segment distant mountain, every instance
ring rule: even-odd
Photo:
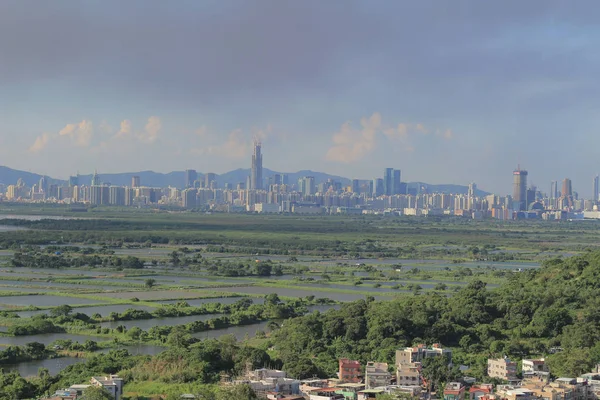
[[[26,185],[31,187],[35,184],[38,184],[43,175],[38,174],[29,172],[12,169],[8,167],[4,166],[0,166],[0,184],[9,185],[16,184],[19,179],[22,179]],[[63,183],[64,181],[53,179],[45,176],[49,183]]]
[[[325,173],[308,170],[303,170],[296,172],[279,172],[264,168],[263,169],[263,178],[266,179],[276,174],[284,174],[288,176],[288,180],[290,184],[296,183],[300,177],[313,176],[317,183],[331,179],[342,182],[343,185],[348,185],[351,181],[347,178],[341,177]],[[251,173],[251,169],[242,169],[240,168],[217,176],[217,183],[222,186],[226,183],[236,184],[240,182],[245,183],[247,178]]]
[[[166,187],[170,186],[175,187],[182,187],[184,183],[184,171],[176,171],[165,174],[151,171],[142,171],[140,172],[134,172],[110,174],[104,174],[98,173],[101,182],[117,186],[131,186],[132,178],[134,176],[139,176],[141,185],[143,186],[160,187]],[[79,175],[79,185],[91,185],[92,175]]]
[[[150,171],[124,173],[108,174],[99,173],[101,182],[119,186],[130,186],[132,176],[140,176],[141,186],[158,187],[183,187],[186,174],[182,171],[176,171],[164,174]],[[351,184],[350,179],[321,172],[306,170],[284,173],[263,168],[263,176],[265,180],[276,174],[287,174],[290,185],[296,183],[300,177],[313,176],[317,183],[330,179],[341,182],[343,186]],[[38,183],[42,175],[34,173],[12,169],[4,166],[0,166],[0,184],[8,185],[15,184],[21,178],[28,187]],[[407,188],[422,192],[424,188],[430,193],[466,194],[469,186],[449,184],[439,184],[435,185],[421,182],[409,182]],[[217,175],[216,179],[219,186],[223,187],[226,182],[235,185],[240,182],[245,183],[247,178],[250,174],[250,169],[239,169]],[[79,185],[91,185],[92,175],[79,175]],[[55,179],[45,176],[49,183],[64,184],[64,180]],[[478,189],[476,194],[482,197],[490,193]],[[203,178],[204,174],[198,173],[199,179]]]

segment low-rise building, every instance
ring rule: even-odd
[[[357,361],[344,358],[339,360],[339,370],[338,377],[342,382],[347,383],[356,383],[361,382],[362,378],[360,361]]]
[[[390,385],[391,381],[391,375],[389,371],[389,367],[387,363],[368,362],[365,371],[365,381],[366,389],[370,389],[378,387]]]
[[[91,377],[91,384],[98,387],[101,387],[108,391],[116,400],[120,400],[123,393],[123,379],[118,377],[118,375],[109,375],[111,376],[95,377]]]
[[[257,394],[265,397],[270,393],[285,395],[300,395],[300,381],[286,377],[286,373],[284,371],[264,369],[258,369],[247,372],[245,376],[239,379],[233,381],[233,385],[245,384],[249,385]]]
[[[488,359],[488,367],[487,372],[489,377],[496,378],[511,382],[517,381],[517,363],[512,361],[505,357],[498,359]]]
[[[444,389],[443,395],[444,400],[465,400],[465,387],[462,383],[458,382],[451,382],[446,385]]]
[[[483,397],[488,395],[493,394],[493,385],[491,384],[480,384],[478,385],[474,385],[469,388],[469,399],[472,400],[478,400]]]
[[[337,393],[338,388],[319,388],[309,392],[309,400],[346,400],[342,394]]]
[[[523,373],[528,372],[549,372],[549,371],[544,358],[539,358],[541,359],[523,359],[522,362],[522,371]]]

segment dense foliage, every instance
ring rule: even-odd
[[[486,358],[506,355],[518,358],[529,355],[548,355],[553,347],[561,347],[565,351],[547,356],[552,372],[559,376],[575,376],[589,371],[600,358],[600,252],[565,259],[555,259],[545,262],[542,268],[516,274],[506,284],[495,290],[487,290],[484,282],[473,282],[449,298],[435,293],[407,297],[400,297],[391,302],[358,301],[324,314],[315,313],[288,321],[275,335],[274,342],[286,370],[296,377],[308,377],[313,375],[330,376],[335,373],[338,357],[351,357],[362,361],[373,360],[393,363],[395,349],[421,342],[438,343],[457,348],[454,360],[471,366],[471,372],[479,378],[483,378]]]

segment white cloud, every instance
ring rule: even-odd
[[[41,151],[47,146],[51,139],[51,135],[48,133],[43,133],[43,134],[37,137],[33,144],[29,147],[29,152],[36,153],[40,152]]]
[[[207,147],[205,152],[201,150],[199,152],[211,155],[217,155],[229,158],[236,159],[244,158],[249,154],[250,144],[248,140],[241,129],[237,129],[229,133],[229,134],[225,143],[218,145],[212,145]]]
[[[362,159],[373,151],[377,145],[377,137],[380,133],[389,139],[401,143],[404,151],[412,152],[415,151],[415,145],[409,143],[411,137],[416,134],[425,135],[429,134],[430,130],[420,123],[415,124],[405,123],[400,123],[395,127],[385,127],[382,122],[382,117],[380,113],[375,112],[368,118],[363,117],[360,123],[362,128],[356,129],[352,126],[351,122],[347,122],[342,125],[339,131],[334,134],[332,138],[333,145],[329,148],[326,154],[326,160],[341,163],[352,163]],[[448,140],[453,138],[452,130],[448,129],[443,131],[436,129],[436,135]]]
[[[117,131],[116,137],[126,137],[130,135],[132,131],[132,124],[130,120],[122,120],[120,124],[120,129],[118,133]]]
[[[342,125],[340,131],[334,134],[332,139],[334,144],[328,151],[326,155],[326,160],[344,163],[350,163],[359,160],[372,151],[375,146],[376,136],[377,132],[381,130],[381,115],[375,111],[369,119],[362,117],[361,124],[362,129],[358,130],[354,129],[349,121]]]
[[[154,143],[157,139],[159,135],[162,125],[160,118],[156,116],[150,116],[147,123],[143,131],[137,134],[138,139],[142,142],[149,144]]]
[[[59,136],[64,137],[68,137],[71,139],[72,143],[79,147],[87,147],[90,145],[93,135],[93,125],[91,121],[87,120],[84,120],[79,123],[75,124],[67,124],[64,128],[59,131]]]

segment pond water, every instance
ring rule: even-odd
[[[71,284],[67,283],[60,283],[41,281],[22,281],[0,280],[0,288],[4,288],[7,286],[31,286],[47,288],[56,288],[57,290],[64,289],[84,289],[107,290],[117,290],[121,288],[114,286],[107,286],[95,285],[91,284],[89,285],[84,281],[78,281]],[[15,288],[15,291],[19,291],[21,288]]]
[[[232,334],[239,340],[243,340],[247,334],[249,338],[255,337],[257,330],[268,331],[267,327],[268,321],[264,321],[257,324],[246,325],[240,326],[235,326],[222,329],[218,329],[205,331],[192,334],[193,337],[200,339],[217,339],[222,336]]]
[[[109,328],[114,329],[121,325],[125,326],[128,330],[136,326],[145,331],[147,331],[156,326],[172,326],[181,325],[197,321],[205,321],[223,316],[223,314],[207,314],[205,315],[175,317],[156,319],[137,320],[125,321],[116,321],[104,322],[99,325],[105,328]]]
[[[125,299],[137,298],[141,300],[169,300],[181,298],[190,298],[199,297],[203,294],[199,292],[185,291],[152,290],[152,291],[125,292],[115,293],[111,293],[110,296],[114,298]],[[218,290],[221,291],[220,287]]]
[[[68,366],[81,362],[85,362],[85,358],[63,357],[62,358],[39,360],[24,362],[17,364],[0,365],[0,368],[6,371],[18,371],[22,377],[33,377],[37,375],[40,368],[44,368],[48,369],[51,375],[56,375]]]
[[[66,304],[71,305],[94,304],[100,303],[100,301],[88,299],[70,297],[46,295],[32,295],[28,296],[0,296],[0,304],[3,304],[17,306],[28,306],[32,305],[37,306],[58,306]]]
[[[0,225],[0,232],[6,232],[19,231],[28,230],[28,228],[15,226],[5,225]]]
[[[70,365],[78,363],[85,362],[86,358],[66,357],[52,359],[38,360],[6,365],[0,365],[0,367],[6,371],[10,371],[15,370],[19,372],[22,377],[30,377],[37,376],[39,368],[44,368],[48,369],[51,375],[56,375]],[[167,349],[166,348],[144,344],[137,344],[139,345],[124,346],[118,349],[127,349],[131,355],[155,355]],[[97,353],[108,353],[112,348],[99,350]]]

